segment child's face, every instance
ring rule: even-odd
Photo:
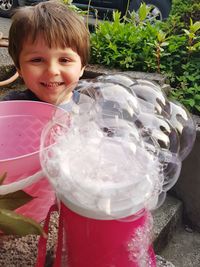
[[[75,51],[70,48],[49,48],[42,37],[41,35],[33,44],[30,40],[24,42],[19,58],[20,69],[18,71],[20,75],[23,79],[27,87],[41,100],[52,104],[56,104],[59,97],[61,93],[65,90],[65,96],[63,100],[64,101],[70,100],[72,95],[72,91],[75,87],[77,82],[82,75],[84,70],[81,63],[81,58]],[[66,88],[71,84],[74,84],[70,88]]]

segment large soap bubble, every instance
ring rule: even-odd
[[[154,83],[150,82],[151,81],[138,80],[138,81],[130,86],[131,88],[138,98],[138,101],[141,107],[141,110],[146,113],[151,113],[161,115],[161,116],[169,118],[171,112],[170,108],[170,104],[167,98],[164,93],[160,88],[159,86]]]
[[[157,155],[161,164],[161,172],[164,175],[163,190],[169,190],[176,182],[180,174],[181,162],[179,158],[180,143],[178,134],[167,119],[155,114],[141,113],[138,116],[138,120],[135,122],[138,127],[143,139],[146,149]]]
[[[196,131],[194,122],[190,114],[183,105],[176,101],[172,101],[170,102],[171,110],[171,116],[169,120],[172,125],[177,131],[179,135],[180,143],[180,150],[179,155],[182,161],[183,160],[184,160],[188,155],[193,147],[196,136]]]
[[[74,104],[71,112],[60,117],[55,115],[53,119],[46,127],[43,132],[41,142],[41,162],[43,169],[55,188],[59,198],[73,210],[85,216],[100,219],[123,219],[134,214],[138,214],[146,208],[154,209],[163,203],[167,191],[174,185],[178,178],[181,168],[181,161],[191,150],[195,137],[194,125],[191,117],[187,111],[178,104],[169,101],[159,85],[146,80],[136,80],[127,75],[120,73],[113,75],[105,75],[92,80],[83,80],[79,82],[77,89],[79,96],[79,101]]]
[[[104,82],[114,83],[114,84],[116,83],[126,87],[130,89],[131,86],[136,83],[136,80],[134,80],[131,78],[126,74],[122,73],[115,73],[117,74],[109,75],[103,75],[96,78],[96,82],[97,81],[105,83]],[[95,80],[94,81],[95,83]]]

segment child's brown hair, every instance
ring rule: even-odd
[[[42,36],[49,47],[63,47],[61,48],[69,47],[75,51],[79,55],[81,59],[82,66],[84,66],[88,63],[89,55],[89,33],[85,25],[83,20],[80,16],[70,9],[65,5],[59,2],[55,1],[48,1],[46,2],[42,2],[34,6],[19,8],[13,16],[12,18],[13,20],[9,33],[9,44],[8,51],[14,62],[16,67],[20,69],[19,60],[20,53],[23,47],[23,44],[27,39],[32,41],[33,43],[37,40],[37,36],[40,35]]]

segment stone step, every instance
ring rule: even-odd
[[[153,232],[153,243],[155,252],[157,255],[156,257],[157,267],[179,267],[175,265],[174,266],[174,261],[168,261],[172,259],[170,257],[166,257],[161,253],[169,244],[176,230],[180,226],[182,218],[182,202],[170,195],[168,193],[165,201],[161,207],[154,211],[153,212],[154,225]]]
[[[156,258],[156,267],[178,267],[176,266],[172,263],[161,256],[159,255],[157,255]]]
[[[14,74],[15,70],[15,68],[12,60],[8,53],[7,48],[2,48],[1,46],[0,51],[0,81],[2,81],[9,78],[10,77]]]
[[[124,71],[124,73],[130,76],[131,78],[136,79],[145,79],[153,81],[159,84],[163,90],[167,93],[172,89],[168,83],[166,76],[162,75],[163,74],[153,73],[144,72],[134,71]],[[113,68],[109,68],[104,66],[92,64],[87,66],[84,72],[83,78],[86,79],[96,78],[97,76],[102,75],[110,75],[115,74],[119,72],[122,72],[121,70]]]
[[[154,211],[153,212],[154,226],[153,235],[153,239],[154,247],[156,254],[159,254],[162,249],[167,245],[171,238],[178,225],[180,225],[182,218],[182,202],[174,197],[168,194],[162,206]]]
[[[200,233],[196,231],[191,229],[187,226],[183,225],[179,225],[174,233],[172,238],[168,244],[160,253],[161,256],[170,261],[177,267],[199,267],[200,265]]]

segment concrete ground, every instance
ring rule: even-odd
[[[182,226],[178,227],[172,238],[166,248],[161,251],[160,255],[171,262],[176,266],[174,267],[200,267],[200,233],[193,230],[185,226],[181,225]]]
[[[0,17],[0,32],[2,32],[4,37],[8,37],[8,33],[11,23],[11,19],[7,18]]]

